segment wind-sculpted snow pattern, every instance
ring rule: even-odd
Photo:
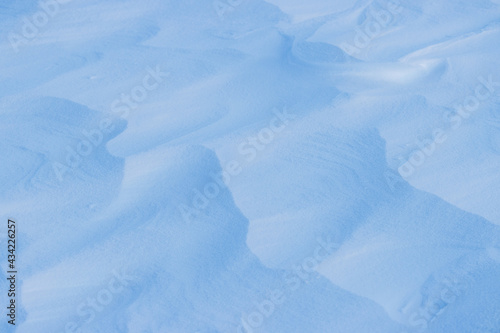
[[[500,0],[355,0],[107,0],[0,1],[0,256],[1,332],[32,333],[294,333],[500,333]]]

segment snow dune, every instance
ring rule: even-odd
[[[45,13],[41,3],[0,3],[0,152],[3,157],[0,169],[2,219],[13,218],[18,222],[19,291],[16,328],[1,321],[2,332],[149,332],[153,333],[292,332],[398,333],[407,332],[499,332],[500,253],[499,176],[500,156],[499,107],[500,79],[498,48],[500,9],[498,1],[336,1],[259,0],[230,1],[61,1],[31,37],[22,36],[28,22]],[[5,275],[1,275],[0,289],[7,288]],[[25,39],[13,42],[12,33]],[[6,263],[6,251],[0,257]]]

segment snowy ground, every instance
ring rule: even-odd
[[[38,333],[219,333],[421,333],[500,333],[500,23],[500,0],[393,0],[143,0],[72,0],[0,1],[0,244],[1,332]],[[7,219],[16,221],[17,290],[15,326],[8,324]]]

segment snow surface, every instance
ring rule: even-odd
[[[411,333],[415,332],[500,333],[500,0],[424,0],[420,1],[348,0],[204,0],[12,1],[0,0],[0,217],[17,221],[18,292],[16,326],[9,325],[4,314],[0,323],[1,332],[38,333],[83,332],[192,333],[260,332],[279,333]],[[7,228],[1,227],[1,308],[7,305]]]

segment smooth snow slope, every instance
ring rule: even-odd
[[[42,14],[47,1],[0,2],[0,216],[17,220],[19,289],[16,327],[0,321],[1,332],[206,333],[246,332],[379,333],[427,332],[500,333],[500,126],[499,0],[461,1],[297,1],[128,0],[51,2],[51,16],[20,42],[13,42],[12,35],[26,32],[26,22]],[[6,250],[0,251],[2,305],[6,302]],[[6,243],[6,231],[1,229],[1,244]]]

